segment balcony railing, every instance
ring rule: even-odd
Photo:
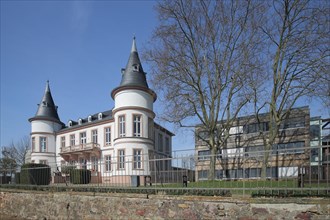
[[[100,145],[96,143],[85,143],[87,144],[82,144],[71,146],[61,147],[61,153],[68,153],[73,152],[84,151],[96,149],[100,150]]]

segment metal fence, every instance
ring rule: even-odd
[[[233,196],[268,195],[288,196],[293,195],[311,195],[330,196],[330,169],[329,146],[317,146],[302,150],[293,148],[287,149],[272,149],[268,151],[260,150],[256,151],[228,150],[223,150],[216,155],[211,155],[206,152],[198,153],[195,149],[173,152],[171,158],[149,158],[145,155],[127,155],[123,157],[110,158],[86,161],[79,163],[75,161],[61,164],[49,164],[49,172],[43,172],[41,167],[0,170],[1,180],[1,187],[16,187],[41,185],[49,188],[65,190],[66,188],[104,191],[112,189],[135,189],[134,192],[159,191],[165,192],[173,190],[185,194],[193,191],[200,195],[229,195]],[[213,173],[210,161],[212,157],[216,160]],[[42,179],[47,179],[46,184]]]

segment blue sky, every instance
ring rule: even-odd
[[[1,80],[0,134],[1,146],[7,146],[12,140],[16,141],[30,133],[30,126],[28,119],[34,116],[44,92],[46,81],[50,80],[51,91],[59,112],[60,119],[66,124],[69,119],[73,120],[113,108],[114,103],[110,96],[111,90],[119,85],[121,76],[120,69],[126,66],[131,47],[133,35],[137,37],[137,48],[141,55],[151,37],[152,31],[157,27],[157,16],[153,6],[157,3],[154,1],[0,1],[1,7],[1,61]],[[192,149],[195,145],[192,131],[178,130],[172,125],[159,121],[156,117],[156,121],[175,133],[176,135],[173,139],[173,149]],[[329,111],[317,103],[305,101],[299,105],[311,105],[311,116],[320,116],[329,117]],[[160,102],[156,101],[154,106],[156,114],[160,115],[162,107]],[[144,71],[149,72],[149,66],[142,60]],[[148,73],[146,78],[151,79]]]
[[[88,115],[113,108],[114,103],[110,96],[111,90],[119,85],[121,77],[120,69],[126,66],[131,47],[133,35],[136,36],[138,50],[141,54],[149,41],[153,30],[157,24],[157,15],[153,8],[155,1],[1,1],[1,141],[1,146],[5,146],[30,133],[30,126],[28,119],[34,116],[44,92],[46,81],[49,80],[52,93],[55,102],[59,107],[59,117],[65,124],[69,119],[76,120],[80,117],[87,117]],[[160,123],[179,135],[174,138],[173,149],[194,148],[193,136],[191,132],[176,131],[171,125]],[[155,102],[155,113],[160,114],[159,103]],[[147,73],[148,67],[142,60],[142,65]]]

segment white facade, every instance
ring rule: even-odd
[[[115,107],[111,110],[90,115],[85,118],[80,118],[76,121],[70,120],[65,127],[60,121],[57,112],[57,108],[52,99],[48,83],[46,89],[45,94],[39,107],[36,116],[30,119],[31,125],[31,136],[32,146],[31,161],[35,163],[46,163],[50,165],[54,171],[67,163],[89,169],[101,176],[104,182],[108,181],[112,182],[116,181],[114,177],[119,175],[128,177],[133,175],[148,176],[153,169],[150,165],[149,160],[162,157],[171,157],[172,145],[171,139],[173,134],[164,128],[154,122],[155,114],[153,111],[153,104],[156,99],[156,94],[148,88],[144,73],[136,50],[135,41],[133,41],[132,51],[120,86],[116,88],[112,91],[111,95],[115,103]],[[164,169],[170,169],[170,163],[161,168]]]

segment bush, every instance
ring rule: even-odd
[[[70,171],[70,182],[73,184],[86,184],[90,183],[91,177],[91,172],[90,170],[82,169],[74,169]]]
[[[61,173],[65,174],[66,175],[70,174],[71,170],[76,169],[76,166],[74,165],[62,165],[61,168]]]
[[[20,184],[24,184],[41,185],[49,185],[51,178],[51,170],[49,166],[44,164],[40,164],[28,163],[30,164],[25,164],[21,167],[20,180]]]

